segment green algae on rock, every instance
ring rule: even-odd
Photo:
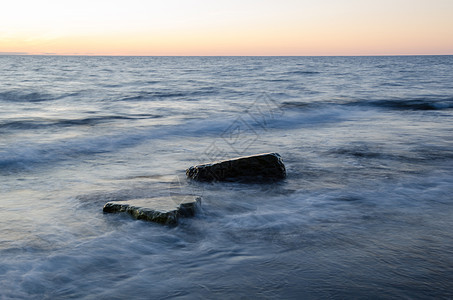
[[[189,217],[194,215],[197,207],[201,202],[201,198],[199,197],[183,195],[174,195],[171,197],[164,197],[152,198],[138,199],[123,201],[112,201],[105,204],[103,208],[103,212],[108,213],[113,213],[126,212],[136,219],[154,222],[162,224],[171,225],[177,224],[179,217]]]

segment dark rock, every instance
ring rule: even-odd
[[[184,217],[192,216],[195,214],[196,208],[201,202],[201,198],[199,197],[180,195],[176,196],[174,195],[171,197],[165,197],[153,198],[139,199],[124,201],[115,201],[109,202],[104,205],[103,210],[106,213],[112,213],[125,212],[130,214],[136,219],[155,222],[157,223],[170,225],[177,224],[179,217],[183,216]]]
[[[200,181],[250,181],[257,182],[269,180],[278,180],[286,178],[286,170],[279,153],[266,153],[251,156],[235,158],[229,160],[194,166],[191,167],[186,170],[186,174],[189,178]]]

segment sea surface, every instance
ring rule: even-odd
[[[377,298],[410,299],[453,299],[453,56],[331,57],[102,57],[0,56],[0,299],[326,299]],[[194,183],[185,179],[185,169],[195,164],[266,152],[279,152],[287,168],[287,178],[281,182],[261,184],[225,183]],[[135,220],[124,214],[103,214],[102,207],[108,201],[153,197],[171,197],[177,193],[202,196],[202,204],[195,218],[181,219],[179,226],[166,226]]]

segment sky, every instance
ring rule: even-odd
[[[0,53],[9,54],[112,55],[412,55],[453,55],[453,0],[215,0],[70,0],[2,0],[0,7]]]

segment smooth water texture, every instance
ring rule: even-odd
[[[453,298],[453,56],[367,57],[88,57],[0,56],[0,299],[122,299],[275,298],[292,299],[315,298]],[[270,184],[194,183],[185,179],[185,169],[193,164],[264,152],[278,152],[283,157],[288,175],[285,181]],[[176,194],[202,195],[203,203],[196,217],[181,220],[180,226],[170,227],[134,220],[126,215],[102,214],[102,207],[108,201],[163,196],[171,197]]]

